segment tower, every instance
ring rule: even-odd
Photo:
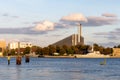
[[[80,23],[80,26],[78,28],[78,43],[82,42],[81,41],[82,33],[82,27]]]

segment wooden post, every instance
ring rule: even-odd
[[[8,65],[10,65],[10,54],[9,53],[7,58],[8,60]]]
[[[16,58],[16,63],[17,65],[21,65],[21,56],[18,55]]]
[[[20,50],[20,42],[18,42],[18,54],[16,58],[16,65],[21,65],[21,61]]]
[[[30,60],[29,55],[26,55],[25,58],[25,62],[28,63],[29,63]]]

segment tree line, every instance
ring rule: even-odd
[[[23,48],[20,48],[20,54],[23,55],[27,54],[34,53],[37,55],[44,56],[45,55],[52,56],[56,55],[53,53],[59,53],[60,56],[67,55],[65,56],[69,55],[80,54],[82,55],[87,54],[91,51],[92,47],[89,45],[83,45],[69,46],[65,45],[61,46],[55,45],[57,46],[50,45],[46,47],[43,47],[43,48],[39,46],[35,46]],[[113,49],[108,47],[106,48],[102,46],[100,46],[97,44],[92,45],[94,46],[93,49],[95,51],[100,51],[101,54],[107,55],[111,55],[113,51]],[[17,55],[18,53],[18,49],[10,49],[12,50],[6,49],[4,53],[4,55],[7,55],[9,53],[11,55]]]
[[[114,46],[114,48],[120,48],[120,43],[118,46]]]

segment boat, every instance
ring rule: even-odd
[[[106,60],[105,58],[103,62],[100,62],[100,65],[106,65]]]

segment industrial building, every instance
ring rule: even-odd
[[[78,44],[83,45],[84,45],[84,37],[82,35],[82,25],[80,23],[80,26],[78,28],[78,34],[74,34],[69,36],[69,37],[63,39],[53,44],[55,47],[56,45],[60,46],[64,45],[71,46],[80,45]]]

